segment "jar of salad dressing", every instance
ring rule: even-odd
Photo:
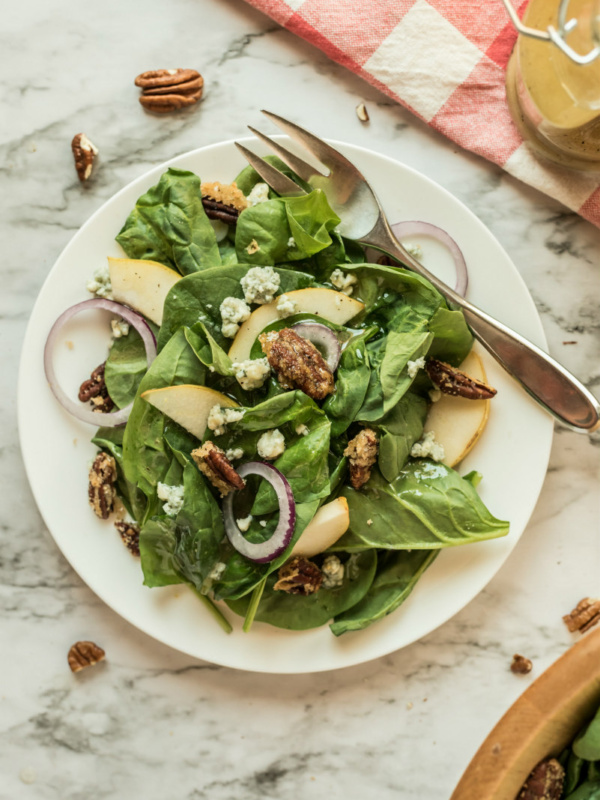
[[[520,34],[507,68],[507,99],[514,120],[524,138],[541,154],[564,166],[579,170],[600,171],[600,0],[531,0],[520,22],[509,0],[503,0]]]

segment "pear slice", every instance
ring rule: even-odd
[[[364,304],[340,292],[325,288],[306,288],[285,293],[296,304],[298,313],[310,313],[321,317],[333,323],[343,325],[364,309]],[[252,347],[258,336],[269,324],[280,319],[277,309],[277,299],[272,302],[258,307],[242,325],[235,338],[229,351],[229,356],[233,362],[238,362],[249,359]]]
[[[129,306],[150,320],[158,325],[162,324],[164,302],[168,293],[174,284],[181,279],[181,275],[175,271],[157,262],[146,260],[122,259],[108,257],[109,270],[112,287],[112,293],[115,300]]]
[[[443,394],[440,400],[432,405],[425,422],[424,433],[434,431],[435,440],[444,446],[445,455],[444,463],[451,467],[457,465],[471,450],[482,434],[489,416],[490,400],[474,400]],[[475,379],[486,382],[486,374],[480,356],[472,350],[460,366],[459,369]]]
[[[232,399],[221,393],[206,387],[188,384],[183,384],[157,389],[151,389],[142,393],[141,397],[180,425],[197,438],[202,439],[206,430],[209,413],[215,405],[226,407],[236,407],[237,405]]]
[[[343,496],[338,498],[322,506],[317,512],[312,520],[305,529],[292,549],[291,556],[300,555],[310,558],[324,551],[332,545],[347,531],[349,524],[349,512],[347,500]]]

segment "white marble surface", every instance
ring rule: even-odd
[[[269,107],[321,131],[389,154],[430,176],[463,200],[493,231],[518,265],[541,313],[551,351],[595,390],[600,391],[599,231],[480,159],[464,154],[357,79],[238,0],[148,0],[143,4],[111,0],[77,7],[65,0],[30,0],[5,9],[0,30],[0,218],[2,249],[0,307],[1,373],[0,506],[0,798],[58,800],[121,798],[212,800],[376,797],[380,800],[446,800],[482,738],[527,684],[569,646],[571,639],[560,619],[584,594],[599,594],[599,440],[557,430],[548,476],[533,519],[506,565],[481,595],[444,627],[403,651],[359,667],[311,676],[264,676],[219,668],[182,656],[136,631],[102,604],[67,565],[41,521],[29,491],[18,449],[15,389],[20,346],[31,307],[50,266],[78,227],[114,192],[156,163],[200,145],[244,134],[245,123],[258,123],[260,107]],[[206,80],[206,100],[189,113],[158,118],[142,112],[132,78],[142,70],[170,65],[199,68]],[[73,170],[69,142],[82,129],[101,149],[102,163],[95,179],[81,188]],[[75,677],[69,672],[65,656],[71,643],[89,637],[106,647],[108,662]],[[507,671],[513,652],[522,652],[534,661],[533,675],[521,679]],[[367,102],[372,122],[363,127],[353,111],[359,100]]]

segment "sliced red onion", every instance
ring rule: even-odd
[[[456,280],[455,291],[464,297],[468,287],[468,271],[463,254],[455,240],[444,230],[430,223],[422,221],[404,221],[391,225],[392,229],[397,238],[401,240],[406,237],[416,235],[425,235],[437,240],[448,248],[453,258],[456,272]],[[381,257],[381,252],[368,249],[367,260],[375,262]]]
[[[96,427],[115,427],[127,422],[133,403],[113,413],[97,412],[86,406],[69,398],[59,384],[54,369],[52,356],[61,330],[65,324],[82,311],[94,309],[106,310],[122,318],[136,329],[144,343],[148,365],[150,365],[156,356],[156,341],[153,333],[143,317],[122,304],[102,298],[94,298],[74,305],[61,314],[52,327],[45,345],[44,356],[44,367],[47,381],[54,395],[64,408],[77,418]]]
[[[294,324],[292,328],[298,335],[312,342],[315,346],[319,346],[323,349],[325,360],[330,370],[334,373],[338,366],[341,355],[341,347],[337,336],[333,330],[323,324],[314,322],[307,321]]]
[[[271,561],[281,554],[290,543],[294,530],[296,518],[294,497],[289,483],[282,473],[271,465],[263,462],[254,461],[245,463],[237,469],[239,476],[257,475],[269,482],[275,491],[279,505],[279,520],[273,535],[266,541],[259,543],[251,543],[243,536],[236,523],[233,510],[233,503],[234,493],[230,493],[223,502],[223,514],[225,531],[232,545],[240,554],[257,563],[266,563]]]

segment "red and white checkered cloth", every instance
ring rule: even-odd
[[[571,171],[537,158],[523,141],[511,120],[505,97],[505,68],[516,39],[516,33],[500,0],[248,0],[253,6],[267,14],[284,27],[315,45],[331,58],[361,76],[459,145],[496,163],[513,175],[559,201],[600,227],[600,181],[593,175]]]

